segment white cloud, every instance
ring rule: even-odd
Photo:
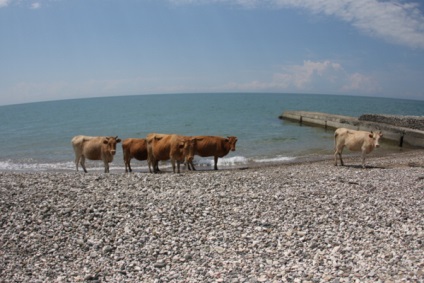
[[[333,72],[341,70],[341,66],[337,63],[332,62],[327,60],[322,62],[315,62],[307,60],[309,61],[304,61],[303,65],[296,65],[283,68],[284,72],[280,73],[274,75],[274,82],[278,85],[284,87],[293,86],[299,89],[303,89],[307,87],[310,83],[318,77],[321,79],[326,79],[330,80],[334,77]]]
[[[253,91],[272,91],[295,92],[333,93],[375,94],[381,90],[378,81],[371,76],[358,73],[350,73],[345,70],[341,64],[328,60],[320,61],[311,61],[307,60],[300,65],[292,65],[282,67],[280,72],[276,73],[267,81],[259,81],[257,80],[245,83],[231,83],[225,86],[226,90]]]
[[[35,2],[31,4],[31,9],[39,9],[41,6],[42,5],[38,2]]]
[[[8,6],[10,2],[10,0],[0,0],[0,8]]]
[[[405,45],[412,47],[424,48],[424,16],[419,9],[419,4],[410,2],[406,3],[398,1],[357,0],[328,0],[312,1],[300,0],[296,1],[284,0],[276,0],[277,4],[284,6],[288,6],[305,8],[315,13],[321,13],[334,16],[353,25],[355,27],[368,34],[379,37],[394,43]]]
[[[261,6],[271,6],[277,8],[298,8],[305,9],[316,14],[323,14],[335,17],[349,23],[356,28],[372,36],[375,36],[394,43],[415,48],[424,48],[424,16],[420,9],[420,4],[416,2],[409,2],[398,0],[387,1],[371,0],[168,0],[173,3],[188,4],[199,3],[223,3],[234,4],[249,8]]]
[[[25,4],[26,5],[22,5],[23,0],[0,0],[0,8],[9,6],[9,3],[10,5],[13,1],[16,5],[20,6],[22,6],[29,7]],[[29,6],[30,9],[39,9],[41,7],[41,3],[39,2],[32,2]]]

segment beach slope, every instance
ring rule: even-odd
[[[117,174],[63,172],[29,173],[0,172],[0,278],[5,282],[284,282],[302,279],[307,282],[378,282],[418,281],[424,279],[424,150],[415,150],[382,157],[367,157],[367,169],[360,168],[359,157],[345,159],[346,167],[334,167],[333,160],[243,169],[152,174],[147,173]]]

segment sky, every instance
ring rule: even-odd
[[[63,99],[128,95],[174,93],[255,92],[329,94],[386,97],[424,100],[424,2],[417,0],[410,1],[344,0],[86,0],[0,0],[0,105]]]

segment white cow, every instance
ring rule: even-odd
[[[338,128],[335,132],[335,152],[334,156],[335,158],[335,166],[337,166],[337,155],[339,156],[342,167],[344,164],[342,157],[342,151],[345,146],[351,151],[362,151],[362,167],[365,168],[365,155],[371,152],[375,147],[379,147],[379,139],[383,136],[381,132],[377,132],[357,131],[344,128]]]
[[[113,158],[116,152],[116,144],[122,140],[117,137],[95,137],[85,136],[80,135],[74,137],[71,142],[75,153],[75,159],[76,169],[78,172],[78,163],[80,163],[85,173],[87,172],[85,165],[85,159],[96,160],[102,160],[104,164],[105,173],[109,173],[109,163],[113,161]]]

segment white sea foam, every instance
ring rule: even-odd
[[[254,159],[254,162],[263,163],[270,163],[287,162],[292,161],[296,159],[295,157],[279,156],[271,158],[258,159]]]
[[[27,162],[21,162],[17,163],[10,160],[6,160],[4,161],[0,161],[0,170],[3,171],[41,171],[64,170],[71,170],[75,169],[75,163],[71,162],[45,163]]]
[[[51,163],[43,162],[38,162],[29,158],[29,160],[21,161],[20,162],[9,160],[0,161],[0,171],[64,171],[74,171],[76,168],[73,161]],[[258,158],[252,159],[242,156],[236,156],[232,157],[218,158],[218,167],[230,167],[244,165],[254,162],[255,163],[271,163],[286,162],[294,160],[294,157],[278,156],[271,158],[264,158],[262,159]],[[196,167],[214,167],[214,157],[207,158],[209,157],[204,158],[196,157],[194,163]],[[101,172],[104,170],[102,162],[86,161],[86,167],[89,172]],[[133,159],[131,164],[134,171],[147,171],[148,167],[146,161],[137,161]],[[110,165],[110,171],[124,171],[125,169],[124,165],[119,162],[112,162]],[[159,162],[159,167],[168,170],[173,167],[169,161]],[[81,165],[78,170],[82,171]]]
[[[230,166],[234,166],[243,164],[247,164],[249,161],[246,157],[242,156],[236,156],[232,157],[218,158],[218,166],[223,166],[225,167]],[[197,158],[196,156],[194,163],[198,166],[208,166],[213,167],[214,165],[214,159],[213,157],[209,158]]]

